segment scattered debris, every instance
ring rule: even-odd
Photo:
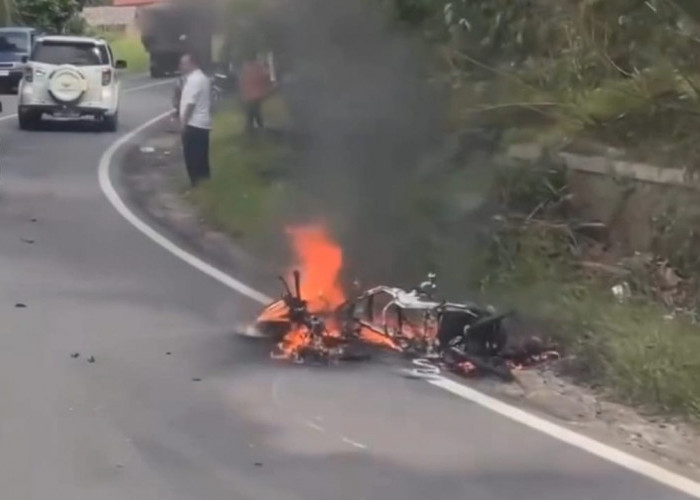
[[[96,360],[94,356],[89,356],[91,357],[87,358],[87,362],[92,364],[96,362]]]
[[[203,380],[200,378],[192,378],[192,380],[191,378],[192,382],[200,382]]]
[[[263,465],[263,463],[261,462],[256,462],[253,464],[257,467],[262,467]]]
[[[23,303],[16,303],[15,306],[15,308],[27,308],[27,305]]]
[[[36,241],[32,239],[22,238],[21,237],[21,242],[28,244],[34,244],[35,242]]]
[[[168,356],[171,356],[172,353],[169,351],[165,353],[167,357]]]
[[[30,221],[32,222],[36,222],[39,220],[36,218],[31,218]]]
[[[79,352],[75,352],[70,355],[71,357],[71,358],[75,359],[79,358],[80,354]]]
[[[154,153],[155,152],[155,148],[150,146],[144,146],[140,147],[140,152],[146,154]]]
[[[628,301],[632,294],[630,286],[627,282],[623,282],[612,287],[612,292],[616,299],[620,302]]]

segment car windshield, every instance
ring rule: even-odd
[[[85,66],[102,65],[107,63],[104,57],[104,52],[100,50],[95,44],[87,43],[63,42],[44,42],[37,44],[32,57],[33,61],[50,64],[69,64],[79,66]]]
[[[21,32],[4,31],[0,33],[0,52],[5,52],[20,53],[29,51],[29,37],[27,33]]]

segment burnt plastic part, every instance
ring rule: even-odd
[[[505,347],[507,340],[507,334],[503,325],[503,320],[510,314],[506,314],[492,315],[478,319],[476,322],[469,326],[465,336],[465,351],[484,356],[496,356],[500,354]]]
[[[513,382],[515,378],[511,370],[503,358],[497,357],[484,357],[465,352],[455,347],[450,347],[443,355],[443,359],[448,366],[452,367],[452,369],[457,370],[460,363],[469,362],[481,373],[493,375],[508,382]]]
[[[440,316],[440,320],[437,338],[442,351],[455,347],[469,353],[479,356],[497,356],[504,350],[507,340],[507,333],[502,322],[511,313],[498,314],[494,315],[484,310],[475,310],[470,311],[454,310],[443,311]]]

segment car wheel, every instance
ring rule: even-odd
[[[105,115],[103,118],[103,127],[105,131],[112,132],[116,132],[118,129],[118,111],[113,114],[109,115]]]
[[[31,111],[19,109],[18,116],[19,128],[22,130],[35,130],[38,126],[41,119],[41,115]]]

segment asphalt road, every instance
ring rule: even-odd
[[[48,126],[37,132],[19,132],[15,119],[0,120],[0,446],[0,497],[9,500],[219,500],[398,500],[451,499],[500,500],[681,499],[690,497],[626,469],[512,421],[421,381],[405,379],[383,364],[366,364],[324,369],[277,364],[267,360],[261,346],[235,337],[232,326],[253,316],[258,306],[173,256],[134,229],[109,204],[98,186],[96,169],[102,153],[120,134],[99,133],[86,126]],[[152,81],[132,77],[124,87],[134,89],[123,96],[121,134],[166,110],[170,99],[166,86],[138,88]],[[4,116],[14,112],[13,99],[3,95]]]

